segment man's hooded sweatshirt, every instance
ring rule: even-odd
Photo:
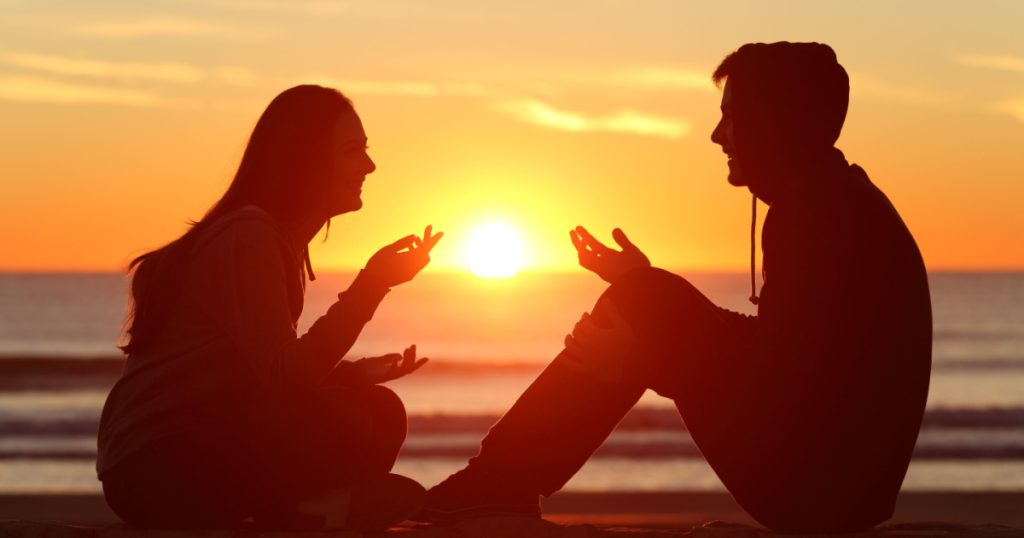
[[[833,149],[808,181],[777,195],[770,207],[762,230],[764,283],[756,317],[746,319],[747,338],[755,362],[750,394],[761,401],[752,422],[759,425],[745,450],[758,450],[762,462],[778,462],[779,475],[768,483],[748,484],[757,490],[769,487],[815,494],[804,499],[838,499],[833,515],[816,506],[816,517],[836,519],[843,513],[874,513],[879,522],[890,517],[915,444],[925,408],[930,375],[932,324],[927,276],[920,252],[895,208],[859,166],[848,164],[840,151]],[[739,501],[748,496],[730,488]],[[762,490],[749,496],[764,498]]]

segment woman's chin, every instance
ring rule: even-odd
[[[336,204],[331,212],[333,217],[342,214],[357,211],[363,207],[363,201],[358,197],[354,199],[345,200],[344,202]]]

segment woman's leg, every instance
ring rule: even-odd
[[[191,436],[177,435],[162,439],[159,443],[129,457],[103,476],[103,490],[107,503],[120,518],[130,525],[151,528],[195,529],[200,528],[228,528],[236,525],[248,516],[247,501],[236,493],[234,484],[242,479],[231,459],[215,453],[224,445],[220,443],[210,443]]]
[[[387,473],[393,465],[406,435],[405,407],[394,393],[380,386],[356,388],[334,387],[288,405],[274,406],[265,402],[251,404],[250,413],[229,424],[212,424],[197,431],[172,437],[131,457],[104,477],[104,491],[110,505],[121,518],[133,525],[160,528],[211,528],[232,526],[249,516],[274,526],[316,528],[320,523],[297,512],[301,502]]]
[[[287,526],[287,518],[295,517],[298,506],[302,503],[386,475],[393,466],[406,436],[407,426],[405,409],[400,399],[390,390],[382,386],[348,387],[323,387],[310,398],[295,402],[274,415],[274,427],[268,429],[262,437],[265,448],[256,452],[252,465],[262,471],[266,478],[257,488],[259,495],[253,505],[253,512],[258,519],[280,526]]]
[[[295,464],[279,468],[272,483],[262,489],[262,502],[255,505],[254,515],[259,523],[278,528],[318,528],[326,523],[331,526],[372,525],[407,516],[410,502],[418,504],[423,489],[410,480],[388,474],[395,462],[406,437],[407,421],[404,406],[395,392],[380,386],[359,387],[327,387],[314,398],[297,406],[292,420],[286,428],[294,433],[297,428],[306,431],[290,437],[305,438],[305,442],[288,447],[277,447],[278,457],[285,456]]]
[[[399,453],[406,438],[408,429],[406,410],[400,398],[391,390],[382,386],[373,386],[367,388],[367,399],[371,415],[372,431],[370,442],[372,448],[370,456],[366,466],[368,472],[381,474],[390,472],[398,458]]]

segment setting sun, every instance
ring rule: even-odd
[[[525,252],[524,243],[521,233],[507,222],[493,221],[477,225],[469,235],[464,245],[463,254],[464,260],[471,272],[480,277],[499,278],[515,276],[524,264],[525,260]]]

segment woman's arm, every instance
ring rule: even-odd
[[[337,301],[301,337],[297,335],[292,309],[301,302],[301,288],[296,269],[289,269],[290,252],[272,223],[249,219],[235,224],[206,249],[213,267],[214,296],[212,303],[214,314],[243,361],[272,393],[287,393],[305,390],[321,382],[351,348],[366,322],[370,320],[389,288],[361,273],[347,291],[340,293]]]

